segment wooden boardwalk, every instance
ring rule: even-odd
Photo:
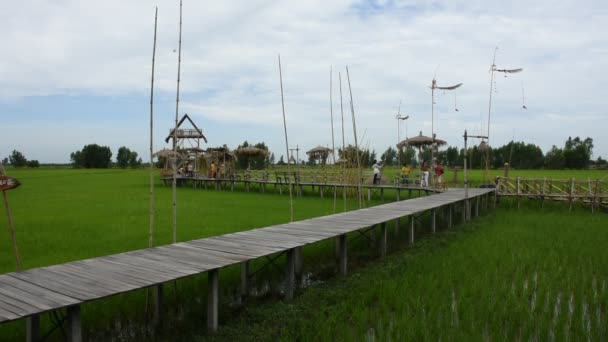
[[[177,184],[181,186],[190,186],[196,188],[209,188],[217,190],[227,190],[234,191],[237,185],[242,185],[246,192],[256,189],[262,193],[272,190],[281,194],[291,186],[294,194],[301,197],[305,189],[309,189],[313,192],[317,192],[322,199],[326,194],[351,190],[355,192],[359,185],[355,184],[338,182],[323,182],[312,180],[300,181],[290,181],[283,178],[271,179],[243,178],[212,178],[199,176],[193,177],[178,176],[176,179]],[[396,200],[401,200],[401,193],[407,191],[409,199],[413,193],[417,192],[419,196],[444,191],[446,188],[421,187],[411,183],[410,185],[396,184],[360,184],[364,196],[370,201],[373,196],[383,200],[385,199],[385,191],[390,190],[394,192]],[[173,177],[162,177],[161,179],[165,185],[171,185]]]
[[[286,298],[291,299],[294,294],[295,274],[301,262],[301,248],[306,245],[333,238],[337,239],[339,254],[339,272],[347,274],[347,233],[379,225],[380,229],[379,247],[381,255],[385,256],[387,247],[387,222],[409,217],[409,243],[414,244],[414,215],[431,211],[431,230],[435,232],[435,209],[447,208],[449,227],[452,223],[453,206],[461,207],[463,221],[470,219],[473,202],[475,215],[478,215],[480,205],[488,206],[495,198],[494,189],[470,189],[467,201],[463,189],[450,189],[443,193],[347,212],[230,234],[83,260],[0,275],[0,323],[27,318],[27,341],[36,341],[40,336],[40,314],[67,307],[67,332],[71,341],[82,341],[80,304],[138,289],[151,288],[155,302],[155,320],[161,320],[163,283],[197,274],[208,273],[209,280],[207,318],[208,330],[215,331],[218,327],[219,269],[238,263],[242,265],[242,291],[247,294],[250,260],[279,253],[286,255]]]

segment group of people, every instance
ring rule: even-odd
[[[218,178],[218,168],[216,165],[215,161],[212,161],[210,168],[210,178]],[[223,163],[221,163],[219,167],[219,177],[225,177],[225,164]]]
[[[420,166],[421,177],[420,186],[423,187],[429,187],[429,175],[430,175],[428,162],[425,159]],[[409,176],[411,169],[408,164],[404,164],[401,171],[402,184],[409,184]],[[442,166],[441,162],[438,162],[434,170],[435,176],[438,183],[442,183],[442,176],[444,172],[443,166]]]
[[[192,177],[193,175],[193,166],[191,162],[187,160],[181,168],[179,168],[178,173],[187,177]]]
[[[420,166],[421,179],[420,184],[421,187],[429,187],[429,175],[430,175],[428,162],[425,159]],[[373,174],[373,185],[380,184],[381,176],[381,170],[383,166],[382,162],[379,162],[375,159],[372,166]],[[409,176],[411,171],[411,167],[406,162],[401,169],[401,183],[408,185],[410,182]],[[441,183],[444,170],[441,162],[438,162],[434,170],[437,183]]]

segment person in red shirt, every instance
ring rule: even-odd
[[[444,172],[443,167],[441,163],[442,162],[438,162],[435,168],[435,175],[438,183],[441,183],[442,181],[442,176]]]

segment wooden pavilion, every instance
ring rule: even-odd
[[[188,114],[185,114],[178,123],[176,128],[171,128],[169,134],[164,141],[168,143],[171,139],[175,139],[176,146],[176,150],[181,152],[185,157],[184,162],[192,163],[195,175],[199,169],[199,160],[202,155],[203,149],[201,149],[201,139],[207,144],[207,139],[200,128],[192,121]],[[182,127],[187,120],[190,124],[189,128]],[[177,165],[178,170],[182,165]]]

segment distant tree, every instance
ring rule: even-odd
[[[408,146],[401,149],[399,151],[399,159],[402,164],[408,163],[411,167],[417,165],[416,156],[416,151],[412,146]]]
[[[607,166],[608,166],[608,161],[604,159],[600,156],[598,156],[597,160],[595,162],[596,167],[599,168],[603,168]]]
[[[381,159],[383,163],[383,164],[391,166],[396,165],[397,161],[397,151],[390,146],[389,146],[385,152],[381,155]]]
[[[588,137],[584,140],[581,140],[578,136],[573,139],[570,136],[565,143],[564,152],[564,163],[566,168],[576,169],[587,168],[590,162],[592,154],[593,144],[593,139]]]
[[[112,153],[109,147],[105,146],[100,146],[96,144],[91,144],[83,147],[82,151],[78,151],[71,153],[70,157],[74,167],[91,168],[109,168],[111,165],[111,161]]]
[[[38,160],[30,160],[28,161],[27,162],[27,167],[32,168],[38,168],[40,165]]]
[[[14,166],[15,167],[22,167],[26,166],[27,162],[27,160],[24,155],[20,152],[14,149],[9,157],[10,164]]]
[[[274,153],[271,153],[269,159],[269,164],[275,164],[275,157]]]
[[[6,157],[2,160],[2,164],[4,165],[8,165],[9,163],[9,159],[10,158]]]
[[[140,158],[138,158],[138,153],[134,151],[130,151],[128,162],[129,167],[133,168],[137,168],[141,166],[142,164],[142,159]]]
[[[130,165],[130,160],[131,150],[124,146],[123,146],[118,149],[118,150],[116,158],[117,164],[118,167],[122,168],[126,168]]]
[[[554,145],[553,145],[550,151],[547,152],[545,156],[545,166],[550,169],[561,169],[563,168],[565,164],[564,151]]]
[[[357,151],[354,145],[347,145],[344,149],[338,149],[338,154],[340,159],[346,160],[349,167],[357,167],[357,153],[358,151],[360,160],[362,168],[365,168],[372,165],[375,158],[376,160],[376,152],[374,151],[370,152],[368,149],[362,150]]]
[[[459,162],[459,152],[457,148],[455,147],[448,147],[445,153],[445,162],[447,166],[453,167],[462,163]]]
[[[281,155],[278,162],[277,161],[277,165],[286,165],[286,161],[285,163],[283,155]]]

